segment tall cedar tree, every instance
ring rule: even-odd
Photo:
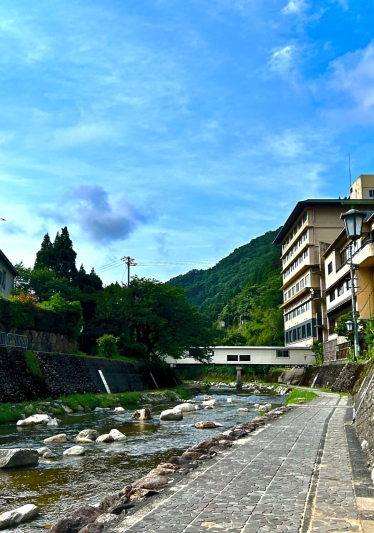
[[[66,226],[59,232],[57,232],[55,240],[53,244],[53,251],[54,267],[53,269],[60,278],[64,277],[73,282],[78,274],[75,262],[77,254],[73,249],[73,244],[68,232],[68,228]]]
[[[36,253],[36,260],[34,266],[34,270],[53,270],[54,264],[54,252],[53,245],[51,241],[48,232],[44,237],[41,246],[40,250]]]

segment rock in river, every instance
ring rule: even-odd
[[[160,416],[160,420],[167,421],[179,421],[183,419],[183,412],[178,409],[169,409],[161,412]]]
[[[66,434],[58,434],[53,436],[52,436],[45,439],[44,440],[43,442],[46,444],[57,443],[63,443],[67,442],[67,438]]]
[[[10,468],[22,466],[37,465],[39,461],[39,455],[37,451],[32,449],[20,448],[15,448],[13,449],[0,449],[0,468]]]
[[[44,414],[35,414],[23,420],[18,420],[17,425],[18,426],[31,426],[39,424],[47,425],[51,420],[51,416]]]
[[[100,435],[96,440],[97,443],[103,442],[107,443],[110,442],[114,442],[114,439],[112,435],[108,434],[102,434],[104,435]]]
[[[111,429],[108,435],[112,437],[114,441],[124,440],[126,439],[126,435],[125,435],[118,430],[116,429]]]
[[[73,447],[66,449],[63,453],[64,456],[80,456],[85,454],[85,450],[84,447],[80,446],[73,446]]]
[[[83,441],[80,439],[87,439],[93,442],[97,439],[99,435],[98,431],[97,431],[93,429],[85,429],[81,431],[80,431],[76,438],[77,442],[81,441],[82,442],[86,442],[88,441]]]
[[[177,409],[183,412],[192,412],[200,409],[200,406],[197,404],[186,403],[188,402],[181,404],[176,406],[174,409]]]
[[[38,507],[32,504],[28,504],[19,508],[0,514],[0,529],[3,529],[11,527],[27,521],[33,518],[37,515],[39,511]]]
[[[131,415],[131,419],[136,420],[149,420],[153,418],[151,411],[151,409],[147,408],[142,408],[144,409],[137,410]]]
[[[194,427],[200,429],[209,429],[218,427],[222,427],[222,425],[213,421],[201,421],[194,424]]]

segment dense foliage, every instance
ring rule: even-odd
[[[71,338],[79,338],[80,350],[93,354],[102,353],[127,356],[146,359],[161,359],[168,355],[179,358],[187,351],[199,361],[210,361],[211,345],[283,345],[283,315],[279,307],[281,300],[280,250],[272,243],[278,231],[270,232],[237,249],[209,270],[193,270],[166,283],[155,280],[134,277],[128,286],[116,283],[103,287],[102,281],[93,269],[88,274],[83,266],[76,268],[76,255],[67,227],[58,232],[53,243],[46,233],[37,254],[34,268],[27,268],[22,262],[15,266],[19,272],[12,302],[0,304],[1,321],[18,327],[68,333]]]
[[[284,336],[283,313],[279,306],[282,302],[282,294],[281,290],[282,283],[280,253],[279,247],[272,244],[279,229],[252,240],[249,244],[239,248],[212,268],[204,271],[192,271],[183,276],[179,276],[170,280],[171,284],[184,287],[186,291],[188,302],[197,306],[200,311],[207,314],[216,325],[216,344],[237,346],[244,345],[271,346],[284,345]]]
[[[193,305],[213,322],[215,321],[225,305],[235,297],[247,285],[250,278],[258,269],[263,269],[265,264],[272,260],[275,252],[280,255],[279,248],[272,244],[279,230],[268,232],[261,236],[254,239],[249,243],[236,249],[228,256],[220,261],[213,267],[206,270],[194,270],[171,279],[168,283],[185,289],[188,303]]]

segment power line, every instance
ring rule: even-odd
[[[184,261],[178,262],[174,261],[166,262],[141,262],[136,265],[138,266],[156,266],[179,265],[191,265],[204,264],[208,265],[215,264],[217,261],[201,260],[199,261]],[[101,266],[94,270],[97,273],[101,273],[112,269],[122,265],[122,259]]]

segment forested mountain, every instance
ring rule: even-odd
[[[282,302],[282,294],[280,290],[282,284],[280,254],[280,247],[272,244],[279,230],[270,231],[261,236],[254,239],[249,243],[236,249],[228,256],[211,268],[206,270],[193,270],[185,274],[171,279],[168,283],[186,289],[188,303],[193,305],[217,326],[217,343],[229,345],[283,345],[283,314],[279,307]]]

